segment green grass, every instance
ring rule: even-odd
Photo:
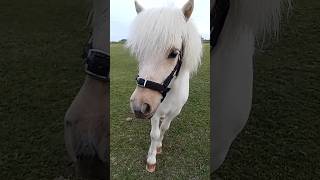
[[[209,45],[205,44],[204,56],[201,67],[196,75],[191,79],[190,92],[189,98],[180,115],[174,119],[165,137],[163,144],[163,154],[157,156],[157,169],[155,173],[148,173],[145,169],[145,160],[150,142],[150,138],[149,134],[151,125],[149,120],[141,120],[135,119],[128,121],[126,119],[132,116],[129,105],[129,99],[136,85],[134,79],[137,73],[137,67],[136,60],[130,56],[127,50],[123,48],[123,44],[112,44],[111,47],[111,142],[111,171],[113,179],[209,179],[209,143],[210,127],[209,129],[210,109],[210,98],[209,61]]]
[[[233,144],[227,158],[222,167],[215,173],[223,179],[320,179],[320,132],[320,57],[320,23],[319,19],[320,15],[320,4],[319,0],[296,0],[291,15],[281,27],[280,40],[273,42],[273,46],[269,47],[262,52],[257,52],[255,60],[255,66],[253,100],[253,105],[251,115],[247,125],[240,135]]]
[[[59,0],[50,0],[46,1],[38,0],[29,1],[25,0],[0,1],[0,87],[0,179],[19,179],[23,180],[50,179],[61,176],[68,164],[68,159],[64,144],[63,133],[63,121],[64,115],[71,102],[81,86],[85,75],[81,58],[82,48],[88,37],[86,26],[86,3],[82,0],[71,1]]]

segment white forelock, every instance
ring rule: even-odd
[[[202,48],[201,38],[190,18],[187,22],[181,10],[176,8],[165,7],[163,8],[155,8],[142,11],[136,17],[131,26],[131,30],[129,34],[126,46],[131,50],[132,54],[136,55],[139,61],[146,58],[161,57],[168,53],[168,50],[173,47],[181,49],[182,41],[184,42],[184,55],[182,69],[186,70],[192,73],[196,70],[201,60]]]

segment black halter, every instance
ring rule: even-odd
[[[101,50],[92,48],[92,43],[90,43],[85,46],[84,51],[82,56],[85,60],[85,72],[89,75],[95,79],[105,81],[109,81],[110,61],[110,56],[105,52]]]
[[[179,51],[178,59],[175,67],[163,82],[162,84],[152,81],[144,79],[145,78],[140,77],[137,75],[136,79],[138,87],[147,88],[156,91],[163,95],[162,96],[161,102],[163,101],[166,96],[166,95],[170,90],[171,88],[168,87],[173,78],[178,76],[182,63],[183,53],[184,49],[184,45],[182,43],[182,47]]]
[[[215,47],[217,43],[219,36],[222,30],[229,10],[230,4],[229,0],[216,0],[216,2],[214,6],[211,10],[211,25],[210,36],[211,42],[210,40],[211,48],[211,49]]]

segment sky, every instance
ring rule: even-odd
[[[126,39],[127,37],[131,22],[132,22],[136,15],[134,0],[111,0],[110,4],[111,6],[110,11],[111,11],[110,15],[111,35],[111,41],[118,41],[122,39]],[[194,9],[191,18],[193,22],[196,26],[198,30],[202,37],[206,39],[210,39],[210,0],[194,0]],[[146,9],[156,7],[170,6],[174,5],[177,7],[182,8],[187,1],[188,0],[138,0],[139,4],[140,4]]]

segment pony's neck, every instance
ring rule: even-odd
[[[110,37],[109,29],[108,16],[109,10],[109,6],[107,5],[107,1],[94,1],[93,5],[92,26],[93,31],[92,32],[92,40],[93,48],[98,49],[99,49],[108,53],[109,55],[109,48],[110,50],[109,43],[109,35]]]
[[[181,69],[178,76],[175,78],[171,85],[171,88],[177,89],[182,88],[184,87],[180,87],[182,86],[180,85],[185,83],[185,81],[189,81],[190,77],[190,72],[185,69]]]

